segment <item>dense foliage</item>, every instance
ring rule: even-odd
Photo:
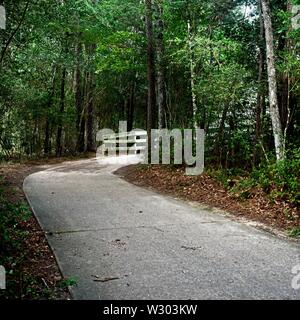
[[[153,126],[180,127],[192,127],[193,121],[207,132],[207,160],[221,167],[242,167],[246,169],[272,162],[274,143],[269,106],[266,46],[260,0],[203,0],[148,0],[144,1],[128,0],[41,0],[37,1],[15,0],[4,0],[3,4],[7,12],[7,29],[0,31],[1,46],[0,65],[1,70],[0,93],[0,156],[6,158],[12,157],[72,154],[95,150],[95,134],[98,129],[108,127],[116,129],[119,120],[127,120],[130,127],[147,128],[147,91],[149,78],[147,74],[147,46],[150,34],[153,38],[157,101]],[[299,47],[300,31],[291,27],[291,8],[297,1],[270,0],[274,39],[280,119],[287,153],[299,156],[300,82],[299,72],[300,68]],[[152,25],[153,33],[147,33],[145,20],[147,2]],[[299,169],[296,165],[292,172],[299,176]],[[290,165],[283,165],[278,172]]]

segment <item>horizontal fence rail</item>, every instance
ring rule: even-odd
[[[103,148],[105,152],[109,154],[113,153],[126,154],[140,154],[146,149],[147,143],[147,132],[142,130],[134,130],[134,131],[115,134],[104,135],[102,139],[103,141]]]

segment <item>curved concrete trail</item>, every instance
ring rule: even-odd
[[[100,167],[94,159],[62,164],[29,176],[24,183],[25,192],[43,229],[48,233],[47,237],[55,253],[64,276],[77,278],[78,286],[73,288],[74,299],[300,299],[300,291],[293,290],[291,284],[294,276],[291,271],[294,266],[300,263],[300,248],[298,244],[272,236],[266,233],[236,222],[222,216],[132,185],[111,173],[116,167]]]

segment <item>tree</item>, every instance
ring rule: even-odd
[[[249,168],[262,165],[266,159],[265,155],[273,151],[275,142],[277,158],[282,158],[285,148],[287,153],[299,145],[300,95],[299,30],[293,30],[290,26],[290,1],[271,1],[272,21],[268,1],[264,1],[266,10],[259,12],[256,0],[222,0],[218,1],[206,0],[150,0],[140,1],[132,0],[70,1],[44,0],[36,1],[6,0],[5,6],[9,19],[5,30],[0,30],[1,59],[0,104],[0,157],[23,156],[33,157],[74,154],[95,150],[95,130],[108,127],[117,130],[119,120],[127,120],[129,130],[135,127],[150,130],[155,127],[184,128],[199,126],[206,130],[206,151],[209,162],[225,167],[236,167]],[[266,112],[267,92],[267,68],[268,72],[270,112]]]
[[[261,0],[262,12],[264,22],[266,43],[267,59],[268,74],[269,90],[269,96],[270,112],[272,123],[276,154],[277,160],[283,160],[285,157],[285,151],[284,140],[281,122],[280,117],[278,100],[277,91],[277,83],[275,62],[274,43],[273,29],[272,24],[270,8],[267,0]]]
[[[149,150],[151,147],[151,129],[154,129],[156,122],[156,94],[155,85],[156,81],[155,72],[155,47],[153,31],[153,5],[152,0],[145,0],[145,6],[146,10],[145,19],[146,25],[147,47],[147,68],[148,90],[147,115],[147,127],[149,143]]]
[[[256,114],[255,131],[255,135],[253,155],[253,161],[254,167],[257,163],[259,150],[260,148],[259,144],[261,143],[260,138],[261,140],[262,126],[262,120],[265,101],[264,84],[263,85],[264,75],[265,49],[264,42],[265,38],[264,37],[264,24],[262,14],[261,5],[259,5],[259,27],[260,31],[259,36],[259,42],[258,65],[258,88],[257,97]]]
[[[157,93],[158,109],[158,125],[159,129],[165,128],[167,124],[166,123],[166,82],[165,65],[164,61],[165,57],[164,38],[164,33],[163,10],[163,4],[161,0],[156,0],[157,16],[157,89],[158,95]]]
[[[197,117],[198,112],[197,101],[195,86],[196,75],[195,71],[194,50],[194,40],[192,28],[191,23],[190,12],[190,8],[188,8],[189,16],[189,18],[187,22],[188,44],[189,54],[190,74],[190,79],[191,95],[192,105],[193,119],[192,124],[193,122],[193,128],[197,129],[198,128]]]

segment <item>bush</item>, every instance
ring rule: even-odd
[[[292,151],[288,153],[287,159],[279,162],[274,163],[265,167],[259,170],[252,173],[253,179],[257,179],[258,183],[265,191],[270,193],[274,198],[279,198],[287,201],[293,204],[300,205],[300,148]]]
[[[300,148],[289,152],[286,160],[266,165],[258,169],[253,170],[249,177],[241,180],[235,187],[235,190],[243,190],[255,187],[260,187],[274,199],[278,199],[283,200],[295,205],[300,205]]]
[[[208,171],[209,174],[224,185],[224,187],[235,193],[237,193],[243,198],[247,198],[251,196],[251,191],[255,188],[260,188],[273,199],[286,201],[293,205],[300,206],[300,148],[288,152],[286,160],[263,165],[258,169],[254,169],[250,174],[240,170],[224,170]]]

